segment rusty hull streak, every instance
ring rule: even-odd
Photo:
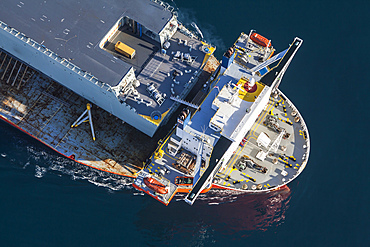
[[[85,123],[76,128],[69,127],[85,109],[87,101],[78,95],[43,75],[28,68],[22,81],[14,75],[10,75],[9,71],[0,70],[1,77],[5,72],[4,79],[0,81],[1,88],[0,97],[0,114],[27,132],[66,156],[74,154],[76,161],[105,171],[131,177],[142,168],[143,161],[151,152],[157,141],[150,138],[96,106],[93,106],[92,110],[97,140],[93,143],[89,124]],[[3,52],[0,56],[0,64],[6,58],[5,64],[19,69],[21,63],[13,58],[11,61]],[[14,86],[6,83],[7,79],[12,82],[16,79]],[[21,82],[22,86],[17,91],[17,87]],[[20,76],[24,72],[21,67]]]

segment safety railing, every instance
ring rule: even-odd
[[[43,53],[57,62],[64,66],[70,70],[87,79],[93,83],[106,90],[106,91],[113,92],[112,88],[107,84],[98,80],[97,78],[90,74],[90,73],[83,70],[66,59],[61,57],[54,52],[50,50],[43,45],[26,36],[26,35],[9,26],[5,23],[1,21],[0,22],[0,28],[26,43],[35,49]]]

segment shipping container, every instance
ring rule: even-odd
[[[125,56],[131,59],[134,58],[136,52],[135,49],[132,48],[125,44],[120,41],[118,41],[115,46],[115,50]]]

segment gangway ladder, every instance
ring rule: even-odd
[[[174,96],[170,96],[171,101],[172,100],[183,104],[198,110],[199,108],[199,106],[186,101],[175,97]]]
[[[81,115],[71,126],[71,128],[79,126],[81,123],[86,122],[88,121],[90,124],[93,140],[94,141],[95,141],[95,137],[93,124],[91,110],[92,105],[89,102],[86,106],[87,108]],[[88,116],[85,116],[86,115]]]

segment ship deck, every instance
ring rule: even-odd
[[[95,105],[92,106],[92,116],[96,141],[93,141],[89,123],[83,123],[76,128],[71,128],[71,124],[85,111],[88,101],[75,93],[44,75],[34,70],[26,64],[0,49],[0,118],[39,140],[51,148],[65,156],[74,156],[74,160],[85,165],[108,172],[131,177],[137,177],[136,173],[142,169],[143,163],[150,155],[156,147],[158,140],[169,130],[164,127],[152,138],[146,135]],[[211,65],[216,60],[212,57],[204,72],[209,74],[215,68]],[[198,83],[202,84],[209,77],[205,76]]]
[[[173,14],[169,11],[164,11],[163,7],[155,3],[148,0],[119,0],[99,1],[95,2],[89,1],[83,1],[65,0],[61,1],[27,0],[16,2],[9,0],[4,0],[0,2],[0,10],[1,20],[56,53],[60,56],[67,59],[82,69],[91,73],[101,81],[116,86],[131,67],[121,60],[117,60],[110,54],[100,49],[99,44],[103,38],[119,19],[125,16],[129,16],[142,24],[154,32],[159,33]]]
[[[214,181],[216,187],[244,190],[250,191],[259,190],[269,190],[282,185],[294,179],[303,169],[308,158],[307,151],[308,145],[307,134],[305,131],[305,125],[302,118],[295,107],[282,93],[274,97],[270,96],[270,102],[245,137],[246,141],[244,145],[239,145],[233,156],[232,156],[224,169],[218,173]],[[290,136],[281,140],[278,150],[274,152],[268,152],[266,159],[262,161],[256,158],[259,151],[267,152],[269,149],[256,142],[261,133],[265,133],[271,140],[270,147],[274,140],[278,137],[279,133],[264,125],[267,115],[272,115],[278,118],[279,127],[283,127]],[[267,172],[263,173],[254,168],[248,167],[240,171],[238,168],[243,156],[246,156],[256,164],[261,166],[267,168]],[[299,121],[294,121],[298,115]]]
[[[219,188],[253,192],[264,190],[267,191],[280,187],[292,180],[303,170],[308,157],[309,147],[309,142],[304,121],[295,106],[279,91],[279,94],[274,97],[272,95],[266,108],[260,115],[256,122],[245,137],[246,141],[243,146],[239,145],[225,167],[217,173],[213,181],[212,188]],[[152,162],[145,167],[140,173],[145,173],[140,181],[138,178],[137,187],[156,199],[167,205],[179,188],[174,183],[176,177],[181,176],[194,176],[192,172],[182,172],[177,168],[172,165],[178,161],[182,153],[186,153],[190,155],[195,159],[195,155],[182,149],[174,155],[169,151],[169,146],[173,132],[165,141],[158,151],[162,151],[162,157],[158,159],[155,158],[155,152],[151,158]],[[285,129],[290,135],[289,137],[281,140],[278,151],[270,152],[263,162],[255,157],[260,150],[267,152],[267,148],[257,144],[257,139],[262,132],[266,134],[271,140],[270,146],[278,136],[280,134],[264,125],[267,115],[273,115],[278,118],[279,126]],[[175,187],[170,193],[165,196],[157,194],[145,186],[141,187],[143,185],[141,181],[146,176],[153,176],[161,182]],[[238,168],[238,164],[243,156],[249,157],[254,163],[268,169],[266,173],[261,173],[256,169],[249,167],[240,171]],[[206,161],[206,166],[201,168],[201,175],[207,170],[209,164]],[[299,117],[299,121],[294,121],[294,117]],[[289,159],[290,156],[294,157],[296,160]],[[284,152],[280,147],[285,147]],[[276,158],[277,164],[273,163]]]
[[[97,141],[93,141],[89,123],[83,123],[76,128],[71,128],[71,124],[86,110],[86,100],[75,93],[19,62],[15,65],[15,59],[10,60],[10,56],[1,51],[0,60],[3,65],[0,69],[1,78],[0,83],[1,90],[0,99],[0,116],[27,133],[40,140],[55,150],[66,156],[74,155],[77,162],[83,163],[102,170],[122,175],[132,176],[141,169],[140,165],[150,152],[150,148],[155,148],[156,142],[144,134],[136,130],[110,114],[94,105],[92,107],[93,124]],[[147,145],[142,145],[136,140],[143,140]],[[20,76],[25,73],[23,80]],[[20,73],[16,75],[18,69]]]
[[[170,99],[170,96],[178,96],[183,99],[196,83],[198,74],[209,56],[205,51],[209,46],[196,39],[193,39],[178,31],[174,35],[169,41],[170,45],[165,54],[161,53],[159,43],[149,39],[144,36],[140,37],[127,31],[126,27],[122,27],[107,45],[106,50],[118,57],[126,63],[134,67],[140,86],[136,88],[138,95],[133,94],[128,97],[125,102],[136,109],[137,113],[146,116],[150,116],[153,111],[157,111],[164,115],[176,102]],[[129,59],[117,53],[114,49],[114,44],[118,41],[122,41],[136,50],[136,54],[133,59]],[[165,100],[161,106],[150,95],[147,90],[148,84],[152,84],[162,95],[166,95]],[[188,53],[194,58],[194,62],[189,63],[183,59],[176,59],[174,55],[178,52],[184,54]],[[177,75],[174,82],[173,76],[174,70],[181,74]],[[190,52],[189,46],[192,47]],[[186,41],[186,46],[183,42]],[[171,91],[173,88],[174,94]]]
[[[223,109],[229,113],[230,111],[229,101],[225,107],[218,102],[224,102],[224,98],[230,99],[231,93],[224,90],[233,90],[231,85],[254,77],[256,81],[256,90],[244,95],[243,90],[239,89],[238,98],[233,99],[239,103],[232,106],[240,108],[240,114],[227,122],[233,121],[231,129],[236,132],[236,125],[251,126],[244,130],[245,135],[243,140],[239,143],[243,135],[233,135],[238,142],[231,140],[230,133],[223,128],[221,134],[221,139],[215,145],[211,140],[206,140],[214,147],[205,167],[201,171],[201,178],[195,186],[180,192],[191,192],[186,196],[185,201],[192,205],[201,190],[208,189],[207,183],[212,183],[212,188],[227,189],[248,192],[272,191],[286,185],[302,172],[307,162],[310,146],[307,128],[303,119],[298,110],[293,104],[276,86],[275,77],[284,72],[283,68],[299,47],[302,41],[297,38],[289,48],[278,55],[281,60],[278,66],[272,69],[269,84],[263,83],[260,76],[252,73],[253,69],[273,54],[273,49],[267,50],[246,39],[243,33],[235,44],[236,50],[235,59],[228,68],[215,79],[215,84],[201,105],[203,111],[195,113],[183,131],[193,132],[202,130],[199,126],[208,126],[215,111],[212,106],[212,102],[216,100],[217,112]],[[165,141],[159,145],[151,158],[151,163],[140,173],[145,172],[141,179],[135,179],[135,187],[145,192],[167,205],[172,194],[166,198],[153,195],[153,191],[145,186],[141,181],[145,176],[166,179],[167,183],[174,185],[176,176],[185,176],[196,177],[192,171],[188,172],[183,166],[172,164],[184,161],[182,154],[188,150],[197,149],[194,145],[183,144],[183,140],[192,141],[179,136],[173,131]],[[202,132],[208,139],[212,138],[213,131],[209,129]],[[190,160],[196,161],[197,153],[190,151]],[[226,162],[218,162],[227,151]],[[222,138],[227,141],[219,143]],[[194,125],[195,129],[189,129]],[[187,160],[185,164],[190,164]]]

